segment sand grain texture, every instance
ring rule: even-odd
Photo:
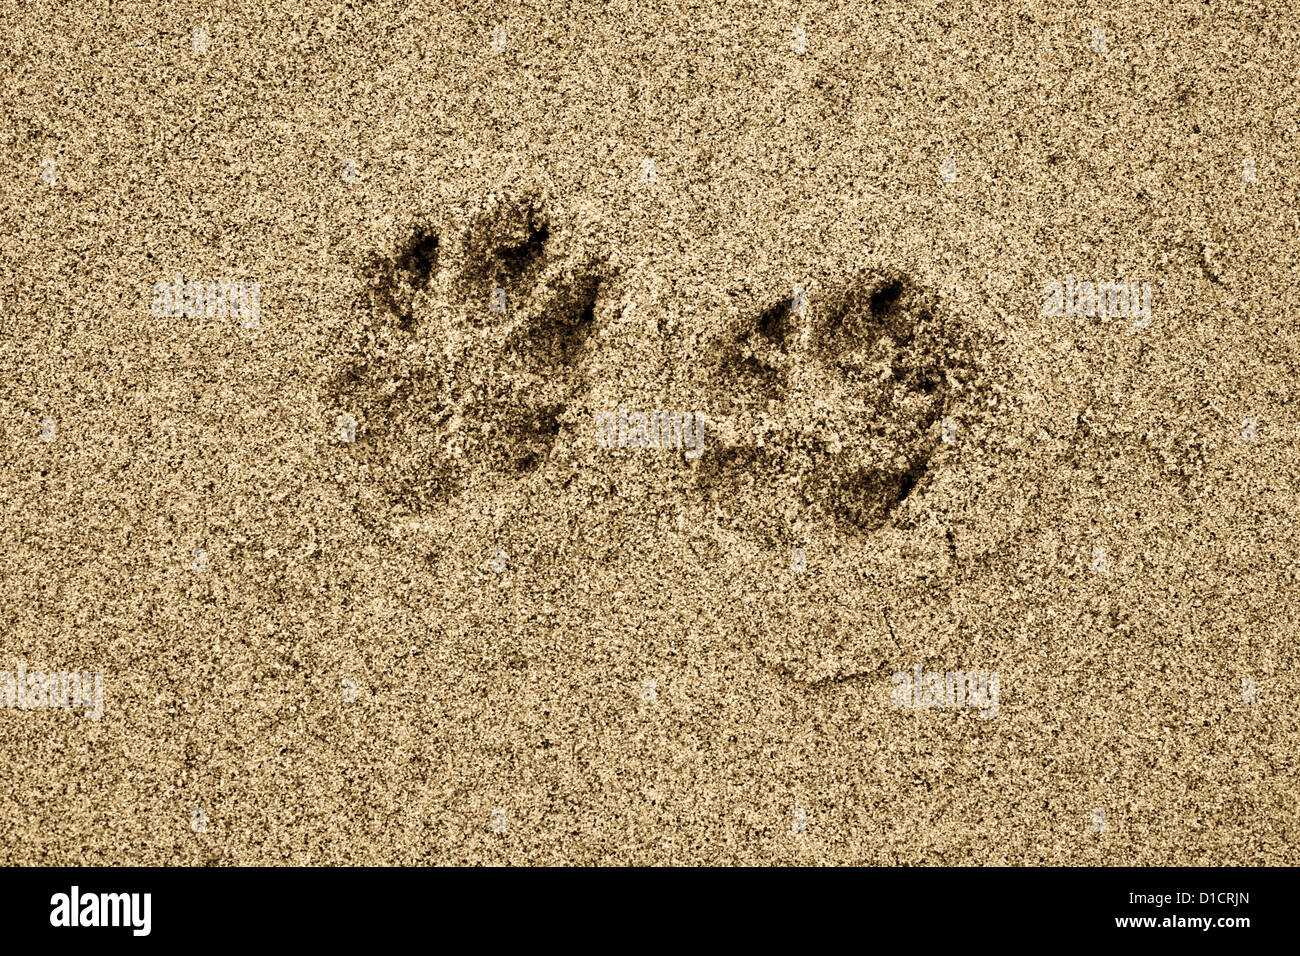
[[[1256,4],[765,4],[232,4],[9,4],[0,13],[0,190],[0,669],[103,671],[103,718],[52,707],[0,709],[0,860],[7,864],[1291,864],[1297,860],[1297,504],[1296,145],[1300,34],[1289,12]],[[999,710],[893,707],[891,675],[914,669],[997,672]],[[600,447],[597,419],[617,408],[703,413],[703,450]],[[1152,283],[1152,317],[1043,315],[1044,283],[1075,279]],[[258,283],[257,318],[154,309],[156,284],[185,281]]]

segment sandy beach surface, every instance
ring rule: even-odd
[[[1291,13],[1257,4],[648,3],[322,4],[7,4],[0,18],[0,681],[0,860],[7,864],[861,864],[1296,865],[1300,429],[1296,171],[1300,35]]]

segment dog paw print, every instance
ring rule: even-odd
[[[346,363],[334,383],[334,402],[354,431],[342,439],[358,471],[352,476],[364,489],[368,511],[417,515],[442,504],[482,476],[522,477],[538,470],[552,457],[568,426],[566,415],[586,388],[585,359],[588,340],[603,316],[612,275],[600,257],[587,249],[569,225],[556,223],[543,200],[500,201],[471,217],[463,228],[414,227],[394,249],[367,262],[360,273],[365,288]]]
[[[925,481],[933,454],[942,440],[942,423],[967,378],[962,330],[942,315],[934,296],[901,273],[866,270],[840,288],[816,298],[797,290],[768,304],[729,336],[717,350],[712,401],[720,416],[697,476],[699,484],[738,523],[773,530],[790,526],[812,511],[847,531],[870,532],[886,524]]]

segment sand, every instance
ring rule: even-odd
[[[1297,864],[1297,367],[1294,150],[1300,38],[1288,13],[1242,5],[665,4],[320,5],[12,5],[0,19],[5,66],[0,249],[0,609],[0,860],[7,864]],[[1100,308],[1085,289],[1120,282]]]

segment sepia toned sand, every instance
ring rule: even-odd
[[[1255,5],[651,4],[10,5],[0,17],[0,189],[0,670],[103,672],[103,718],[54,707],[0,709],[0,862],[7,864],[847,864],[1296,865],[1300,403],[1295,160],[1300,40],[1294,16]],[[704,414],[703,450],[600,447],[596,421],[619,407]],[[1066,278],[1152,283],[1152,317],[1043,315],[1044,284]],[[893,706],[894,674],[923,670],[997,673],[997,716],[966,708]],[[257,282],[257,324],[229,315],[155,314],[155,282]]]

